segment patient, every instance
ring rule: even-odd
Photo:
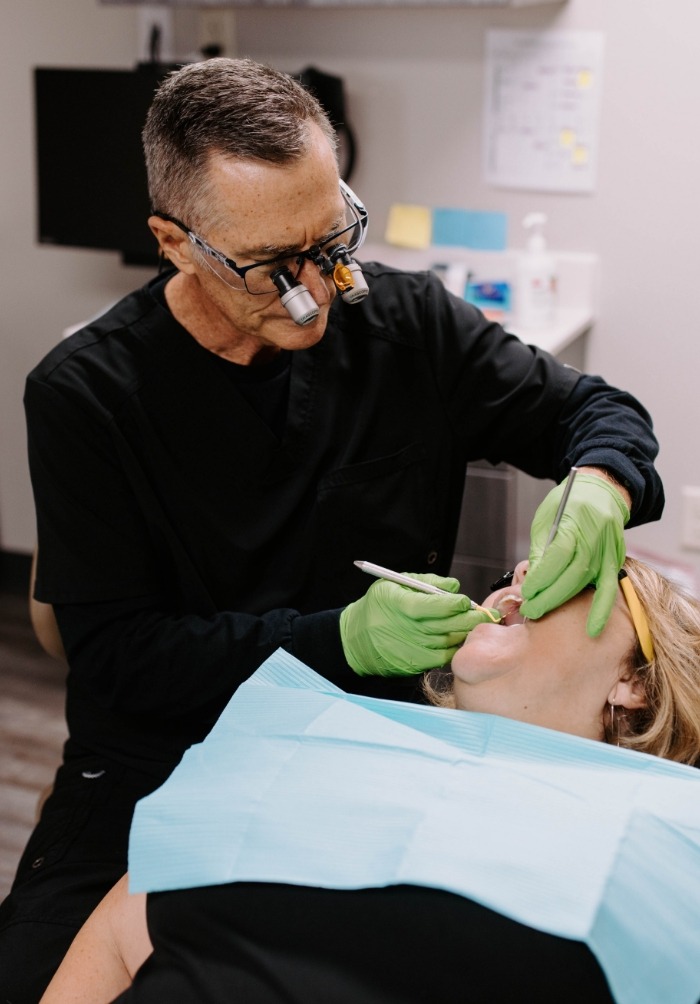
[[[527,571],[527,562],[518,564],[511,584],[492,593],[483,604],[503,610],[509,631],[503,632],[499,625],[483,624],[473,631],[452,661],[451,672],[435,670],[424,677],[424,687],[431,703],[471,711],[487,712],[648,753],[694,766],[700,759],[700,606],[647,564],[628,557],[624,566],[628,581],[620,583],[635,592],[640,601],[639,630],[635,629],[628,601],[621,587],[613,614],[604,634],[591,640],[581,628],[592,599],[588,589],[540,621],[524,622],[518,612],[520,588]],[[651,658],[646,658],[640,643],[640,633],[646,645],[652,644]]]
[[[234,1001],[257,1004],[287,1001],[303,1004],[378,1004],[382,1002],[507,1002],[518,1000],[596,1004],[614,1000],[595,957],[585,944],[537,931],[448,891],[405,885],[376,889],[344,890],[247,882],[148,895],[128,895],[126,875],[105,899],[82,929],[42,1000],[42,1004],[124,1001]],[[481,624],[472,631],[447,671],[427,673],[425,687],[432,704],[487,713],[692,764],[700,763],[700,605],[642,562],[626,559],[628,581],[601,636],[591,639],[584,628],[592,597],[588,590],[538,621],[526,621],[518,614],[520,590],[528,566],[519,564],[510,583],[483,600],[505,614],[502,624]],[[152,951],[145,909],[156,949],[131,987],[136,972]]]

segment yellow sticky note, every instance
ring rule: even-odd
[[[390,207],[385,234],[386,242],[393,245],[417,249],[424,249],[429,247],[431,242],[432,218],[431,210],[427,207],[417,205],[401,204],[394,204]]]
[[[576,138],[573,129],[565,128],[560,131],[559,141],[561,147],[569,149],[573,147]]]
[[[577,166],[585,165],[588,162],[589,152],[585,146],[579,145],[572,150],[572,163]]]
[[[577,75],[577,86],[581,89],[586,89],[591,86],[593,79],[593,73],[589,70],[580,70]]]

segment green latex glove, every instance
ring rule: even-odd
[[[543,555],[545,546],[565,485],[565,481],[549,493],[536,511],[531,530],[530,564],[522,587],[523,603],[519,611],[527,618],[536,619],[566,602],[591,583],[597,588],[587,622],[587,634],[592,637],[599,635],[606,623],[615,602],[618,588],[618,573],[624,561],[626,553],[623,530],[631,515],[620,493],[604,479],[590,474],[577,474],[557,532]]]
[[[370,586],[366,594],[343,610],[340,619],[341,638],[347,662],[358,675],[407,676],[447,664],[475,625],[491,620],[486,612],[471,609],[469,597],[458,593],[459,583],[457,579],[428,574],[411,573],[413,577],[449,591],[455,595],[427,594],[387,580],[379,580]],[[497,620],[501,618],[497,611],[492,611]]]

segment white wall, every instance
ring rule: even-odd
[[[132,8],[103,7],[94,0],[31,0],[3,0],[4,30],[0,35],[0,236],[0,431],[0,546],[5,550],[31,551],[35,540],[33,504],[27,469],[22,395],[25,375],[58,339],[63,328],[95,312],[141,281],[143,270],[121,268],[116,255],[38,246],[35,242],[34,157],[32,71],[34,66],[132,66],[135,60],[135,15]]]
[[[697,291],[700,286],[700,204],[695,189],[700,173],[700,141],[697,128],[700,82],[695,63],[700,14],[697,0],[674,0],[673,5],[623,0],[570,0],[567,4],[508,10],[449,9],[367,10],[260,9],[235,12],[236,51],[295,72],[310,65],[345,77],[350,115],[359,139],[359,159],[353,185],[371,210],[371,240],[381,239],[389,205],[395,201],[507,211],[514,245],[520,243],[519,222],[526,211],[540,206],[548,213],[551,244],[558,249],[597,251],[602,263],[601,317],[590,342],[589,369],[636,394],[652,412],[662,447],[659,468],[667,488],[667,510],[662,522],[629,532],[630,544],[691,564],[700,577],[700,553],[679,547],[680,486],[700,484],[700,451],[692,435],[700,413],[696,398],[700,366]],[[122,267],[116,255],[36,247],[34,239],[30,70],[33,65],[130,65],[136,60],[136,8],[102,6],[95,0],[35,0],[31,5],[15,0],[16,24],[2,39],[0,106],[5,140],[0,157],[4,246],[0,340],[0,546],[16,550],[30,550],[34,538],[32,506],[25,461],[21,397],[24,374],[55,340],[63,326],[88,315],[146,277],[143,270]],[[595,194],[570,196],[498,190],[482,182],[480,142],[484,33],[490,27],[602,30],[606,41],[599,179]],[[193,14],[175,13],[180,54],[192,49]]]

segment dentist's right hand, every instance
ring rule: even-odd
[[[450,595],[424,593],[387,580],[379,580],[371,585],[364,597],[352,603],[342,611],[340,621],[341,639],[347,662],[358,675],[409,676],[448,664],[474,626],[492,620],[485,611],[471,609],[469,597],[459,593],[459,580],[430,574],[411,574],[416,578],[449,591]]]

